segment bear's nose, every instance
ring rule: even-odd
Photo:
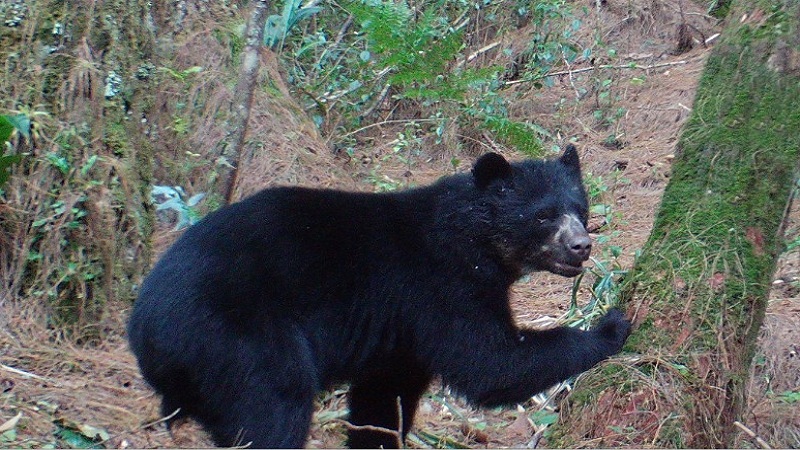
[[[583,261],[588,260],[591,253],[592,243],[591,239],[588,234],[587,235],[584,230],[583,234],[574,235],[568,243],[569,249],[571,253],[575,256],[579,258]]]
[[[580,261],[584,261],[588,260],[591,253],[592,241],[582,222],[572,215],[565,215],[562,220],[559,240],[565,253],[567,253],[569,258]]]

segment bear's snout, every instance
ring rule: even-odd
[[[559,240],[564,249],[569,260],[582,262],[588,260],[590,256],[592,247],[592,240],[582,223],[574,215],[565,215],[562,218],[558,234]]]

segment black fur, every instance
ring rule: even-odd
[[[553,384],[581,372],[620,350],[631,327],[618,311],[611,311],[592,332],[560,327],[544,331],[520,329],[514,324],[508,298],[510,285],[527,271],[550,270],[570,277],[578,273],[591,248],[586,230],[587,202],[581,179],[577,153],[573,146],[559,160],[507,163],[500,155],[482,156],[471,174],[447,177],[430,186],[390,194],[367,194],[291,187],[269,189],[215,212],[193,226],[167,251],[143,284],[129,323],[129,340],[145,378],[163,397],[163,413],[168,414],[177,409],[201,422],[220,446],[251,442],[257,448],[302,447],[306,439],[316,393],[340,382],[350,382],[350,422],[397,429],[397,396],[401,398],[404,433],[411,427],[418,400],[435,375],[472,402],[489,406],[522,402]],[[397,441],[389,434],[364,430],[350,432],[348,444],[353,447],[396,447]],[[568,213],[580,218],[569,232],[556,234],[561,218]]]

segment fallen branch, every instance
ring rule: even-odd
[[[734,425],[738,428],[744,432],[752,439],[763,449],[771,449],[768,443],[758,436],[757,436],[755,432],[750,429],[740,422],[738,421],[734,421]]]
[[[650,65],[631,64],[611,65],[613,64],[592,66],[578,69],[554,72],[548,73],[534,79],[526,79],[514,80],[506,82],[505,85],[506,86],[529,82],[533,82],[538,80],[556,76],[567,75],[571,76],[579,73],[602,69],[608,69],[621,70],[625,69],[644,70],[651,70],[664,67],[680,65],[689,63],[689,60],[681,60],[679,61],[669,62]]]
[[[500,42],[494,42],[483,47],[477,50],[471,54],[466,58],[466,62],[471,62],[482,54],[491,50],[500,45]],[[464,61],[458,63],[459,67],[463,66]]]
[[[356,425],[342,419],[334,419],[330,421],[343,424],[348,430],[363,431],[373,431],[390,434],[396,438],[398,443],[398,448],[402,448],[402,440],[401,435],[399,431],[383,427],[371,425]]]
[[[356,425],[346,420],[340,419],[333,419],[332,422],[342,423],[348,430],[365,431],[372,431],[390,434],[396,439],[397,448],[403,448],[403,438],[402,434],[403,426],[403,420],[401,399],[399,396],[396,398],[398,414],[398,429],[396,430],[391,429],[379,426],[369,425]]]
[[[178,408],[170,414],[154,421],[149,422],[141,425],[135,429],[138,430],[147,428],[152,427],[158,424],[170,421],[173,418],[179,414],[182,408]]]
[[[393,124],[400,123],[410,123],[414,122],[421,123],[432,123],[437,121],[437,119],[420,118],[422,119],[394,119],[386,120],[379,122],[372,123],[347,133],[340,137],[345,138],[354,135],[371,128],[380,126]]]
[[[19,375],[29,378],[35,379],[49,383],[53,384],[58,385],[58,384],[47,378],[31,373],[18,369],[2,364],[0,364],[0,369]]]

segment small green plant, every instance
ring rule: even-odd
[[[176,231],[189,226],[195,224],[201,217],[196,207],[202,201],[206,194],[200,193],[194,195],[184,201],[185,193],[183,189],[179,186],[172,187],[155,185],[151,191],[151,200],[156,206],[156,211],[176,211],[178,220],[174,229]]]
[[[627,274],[627,270],[620,265],[617,259],[620,255],[621,249],[617,246],[615,251],[605,252],[601,258],[591,258],[593,265],[574,279],[569,310],[554,322],[568,326],[588,330],[591,326],[611,309],[617,305],[622,278]],[[557,402],[561,392],[569,390],[576,380],[572,378],[560,383],[545,392],[537,394],[533,398],[539,408],[529,417],[541,431],[543,427],[545,436],[550,432],[549,425],[557,422],[558,416],[556,412]],[[582,285],[587,279],[591,279],[590,297],[584,306],[579,304],[578,295]]]
[[[606,78],[597,79],[595,90],[595,109],[593,112],[593,117],[598,125],[603,128],[618,128],[619,120],[625,116],[628,111],[623,107],[617,106],[621,97],[615,93],[614,88],[615,78],[613,78],[614,72],[609,72]],[[609,51],[610,56],[617,53]]]
[[[415,121],[408,122],[403,130],[397,134],[397,139],[393,141],[392,152],[380,158],[380,160],[371,171],[366,180],[372,184],[377,192],[384,192],[393,191],[405,187],[409,187],[408,181],[399,181],[381,172],[381,163],[391,160],[399,162],[406,167],[407,172],[411,171],[413,167],[415,158],[421,154],[422,140],[420,136],[423,131],[421,125]]]
[[[778,395],[778,399],[782,402],[792,404],[796,403],[800,403],[800,391],[786,391]]]
[[[603,219],[601,228],[608,229],[612,229],[614,225],[621,220],[620,214],[613,208],[614,192],[617,186],[622,185],[629,184],[630,180],[622,176],[622,171],[616,169],[610,173],[610,182],[601,175],[595,175],[591,172],[587,173],[584,178],[585,183],[590,205],[590,213]],[[612,236],[601,237],[597,239],[600,244],[607,242],[610,237],[614,237],[612,232]]]
[[[181,117],[176,114],[173,118],[173,123],[172,128],[175,133],[180,136],[184,136],[188,134],[190,125],[188,121]]]
[[[283,10],[281,15],[272,15],[268,17],[264,27],[263,40],[264,45],[274,50],[282,48],[285,40],[291,30],[301,21],[321,11],[322,8],[316,6],[302,7],[302,0],[285,0]]]
[[[402,187],[402,182],[396,180],[385,174],[380,173],[380,165],[377,165],[370,173],[367,177],[367,182],[373,185],[376,192],[389,192],[394,191]]]
[[[17,132],[27,138],[30,138],[30,121],[27,115],[21,114],[13,116],[5,115],[0,115],[0,189],[7,182],[10,175],[10,169],[12,165],[22,161],[22,155],[18,153],[10,153],[12,149],[10,140],[13,134]]]
[[[546,426],[551,425],[557,422],[559,417],[558,413],[550,411],[546,409],[540,409],[530,415],[530,420],[538,426]]]
[[[591,55],[591,49],[580,50],[573,41],[573,34],[580,29],[582,24],[580,19],[573,14],[571,9],[564,0],[546,0],[535,2],[534,8],[522,7],[517,11],[530,17],[532,29],[531,37],[520,59],[525,62],[520,78],[532,81],[535,87],[550,86],[555,80],[547,75],[555,67],[563,62],[571,65],[579,56],[588,59]]]
[[[393,151],[394,157],[405,165],[411,171],[414,156],[418,156],[421,150],[422,142],[420,135],[422,131],[419,123],[411,120],[406,126],[402,132],[398,133],[398,136],[393,146]]]
[[[177,71],[168,67],[160,67],[159,70],[163,72],[168,74],[177,80],[184,83],[189,83],[193,75],[200,73],[205,69],[200,66],[194,66],[184,70]]]

